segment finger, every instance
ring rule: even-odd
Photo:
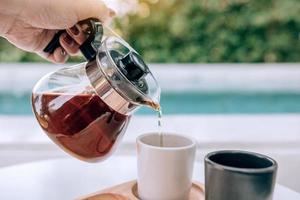
[[[38,54],[38,55],[48,61],[53,63],[57,63],[56,62],[54,59],[53,54],[46,53],[42,51],[36,53]]]
[[[54,54],[50,54],[48,58],[51,60],[52,60],[57,63],[64,63],[66,62],[68,58],[68,54],[67,53],[62,47],[57,47],[59,48],[56,48],[54,52],[52,53]]]
[[[106,22],[107,20],[115,15],[115,12],[111,9],[106,6],[103,1],[99,0],[86,0],[84,1],[78,1],[78,2],[83,5],[78,5],[77,16],[79,20],[79,21],[93,17],[98,19],[102,22]]]
[[[82,45],[87,38],[87,36],[84,32],[82,28],[83,27],[81,27],[77,24],[72,27],[66,30],[69,35],[75,40],[77,44]]]
[[[63,48],[67,53],[68,54],[72,56],[72,55],[76,55],[77,54],[79,50],[79,46],[73,39],[69,34],[65,33],[63,33],[60,37],[60,43]]]
[[[48,55],[47,53],[43,53],[43,51],[45,48],[50,42],[53,39],[54,35],[58,32],[55,30],[48,30],[44,29],[40,34],[36,36],[36,40],[35,44],[31,50],[32,52],[36,52],[37,53],[43,57],[47,57]]]
[[[44,52],[43,50],[48,44],[50,42],[57,31],[53,30],[45,30],[40,34],[39,38],[40,37],[39,41],[33,51],[34,52],[35,52],[42,57],[47,60],[51,62],[58,63],[64,63],[68,59],[68,55],[66,51],[61,47],[56,48],[54,52],[51,54]]]

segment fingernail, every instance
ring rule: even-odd
[[[61,55],[64,56],[66,55],[66,51],[63,49],[61,49]]]
[[[76,25],[74,25],[74,26],[70,28],[70,30],[75,36],[79,34],[79,31]]]
[[[73,41],[73,40],[67,33],[66,35],[63,39],[68,45],[72,45]]]

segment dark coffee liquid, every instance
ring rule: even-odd
[[[82,94],[76,95],[60,93],[47,93],[43,94],[33,94],[32,99],[35,108],[34,112],[38,121],[43,129],[52,140],[69,153],[78,158],[86,161],[93,162],[101,160],[109,156],[112,152],[114,146],[122,137],[130,119],[130,117],[119,113],[112,109],[100,99],[100,97],[95,94]]]

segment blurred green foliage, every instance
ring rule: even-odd
[[[186,1],[182,0],[141,0],[138,11],[127,16],[120,18],[115,21],[115,27],[136,50],[141,53],[148,62],[300,62],[300,4],[299,0],[190,0]],[[4,62],[17,61],[25,62],[32,61],[42,61],[38,56],[18,50],[3,39],[0,39],[0,61]],[[82,59],[77,57],[70,61],[79,61]]]

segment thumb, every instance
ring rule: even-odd
[[[88,18],[96,18],[105,23],[106,22],[112,17],[115,15],[115,12],[111,9],[107,7],[103,1],[99,0],[84,0],[82,1],[78,1],[80,2],[77,7],[76,14],[78,21],[80,21],[84,20]]]

